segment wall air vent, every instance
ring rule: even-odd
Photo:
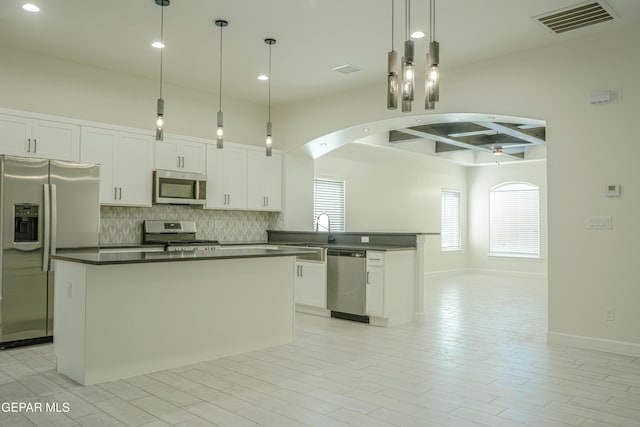
[[[332,68],[331,67],[331,71],[336,71],[344,74],[348,74],[360,71],[360,68],[358,68],[350,64],[345,64],[343,65]]]
[[[612,10],[603,0],[582,3],[533,17],[533,19],[555,34],[559,34],[568,31],[592,25],[614,19],[614,14]]]

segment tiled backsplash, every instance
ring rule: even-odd
[[[100,244],[119,244],[140,243],[142,238],[142,222],[147,219],[160,220],[192,220],[196,221],[198,239],[217,240],[222,242],[267,241],[267,230],[277,228],[279,212],[229,211],[207,210],[185,206],[163,205],[155,205],[150,208],[138,208],[101,206],[101,223]]]

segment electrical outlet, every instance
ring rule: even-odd
[[[612,216],[591,216],[587,218],[587,229],[612,229]]]
[[[604,319],[607,321],[614,321],[615,319],[615,309],[612,307],[605,307],[604,312]]]
[[[369,243],[369,237],[367,236],[361,236],[361,243]]]

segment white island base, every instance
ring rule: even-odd
[[[83,385],[88,385],[190,364],[291,342],[294,335],[294,256],[249,258],[97,265],[61,260],[56,261],[54,346],[58,371]]]

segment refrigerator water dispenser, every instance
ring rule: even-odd
[[[31,243],[38,242],[38,205],[32,204],[16,204],[14,207],[14,243]]]

